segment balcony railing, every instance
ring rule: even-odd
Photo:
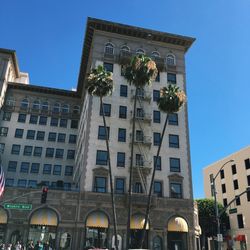
[[[140,98],[141,100],[150,102],[151,100],[151,92],[149,92],[144,90],[140,90],[138,91],[139,93],[137,94],[137,98]],[[136,98],[135,97],[135,91],[136,93],[135,89],[132,89],[131,91],[132,99]]]

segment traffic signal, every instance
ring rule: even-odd
[[[42,191],[41,200],[41,204],[45,204],[46,202],[48,190],[48,187],[43,187]]]

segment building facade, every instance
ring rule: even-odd
[[[17,196],[19,202],[32,204],[32,210],[23,211],[0,208],[4,219],[2,223],[2,238],[13,241],[17,238],[37,240],[42,235],[42,241],[49,240],[54,247],[65,249],[87,249],[92,246],[103,248],[113,248],[113,225],[108,181],[107,154],[99,99],[88,95],[85,89],[86,77],[91,68],[101,65],[113,73],[115,89],[111,97],[104,97],[104,106],[108,129],[114,182],[115,186],[119,242],[119,249],[127,249],[126,240],[129,164],[130,158],[132,123],[132,107],[135,96],[135,88],[127,83],[123,75],[124,67],[134,54],[147,54],[155,60],[159,73],[155,81],[140,92],[136,109],[136,137],[134,158],[131,230],[131,248],[135,247],[138,236],[141,231],[145,213],[147,192],[165,115],[158,110],[157,103],[160,93],[160,89],[170,83],[186,91],[185,70],[185,54],[195,39],[191,38],[89,18],[87,23],[78,83],[76,91],[67,91],[28,84],[28,74],[19,72],[15,52],[1,49],[1,137],[2,161],[6,174],[6,189],[4,200]],[[150,220],[147,226],[147,239],[144,247],[150,249],[195,249],[192,187],[187,106],[178,113],[170,116],[159,160],[155,167],[157,168]],[[43,186],[50,187],[46,205],[40,203],[40,192],[36,189]]]
[[[233,245],[237,249],[250,249],[250,216],[249,212],[250,206],[250,194],[245,192],[250,185],[250,148],[249,146],[239,151],[232,154],[204,168],[204,188],[206,197],[211,199],[212,193],[210,179],[219,172],[219,174],[215,181],[218,201],[226,207],[229,205],[227,212],[229,216],[230,224],[229,236],[227,240],[229,245]],[[220,169],[227,161],[228,162],[221,170]],[[228,161],[233,160],[233,162],[229,162]]]

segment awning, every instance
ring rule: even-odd
[[[188,227],[187,223],[183,218],[179,217],[174,217],[170,219],[168,223],[168,231],[171,232],[188,232]]]
[[[58,219],[56,214],[53,210],[45,208],[42,208],[33,213],[33,214],[30,221],[30,225],[38,225],[53,226],[57,226],[58,222]]]
[[[101,212],[97,211],[99,212],[94,212],[89,215],[86,222],[86,226],[89,227],[104,228],[108,228],[109,224],[107,216],[102,212]]]
[[[130,229],[143,229],[145,219],[145,215],[139,214],[135,214],[137,215],[133,215],[131,218],[130,227]],[[149,224],[147,221],[147,224],[146,229],[149,230]]]
[[[0,208],[0,224],[7,224],[8,216],[6,211],[1,207]]]

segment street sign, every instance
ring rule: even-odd
[[[17,204],[13,203],[5,203],[4,206],[5,209],[9,209],[24,210],[32,210],[32,204],[28,204],[16,203]]]
[[[229,209],[229,214],[232,214],[237,213],[237,208],[231,208],[233,209]]]
[[[221,234],[217,234],[217,241],[219,242],[223,242],[223,235]]]

